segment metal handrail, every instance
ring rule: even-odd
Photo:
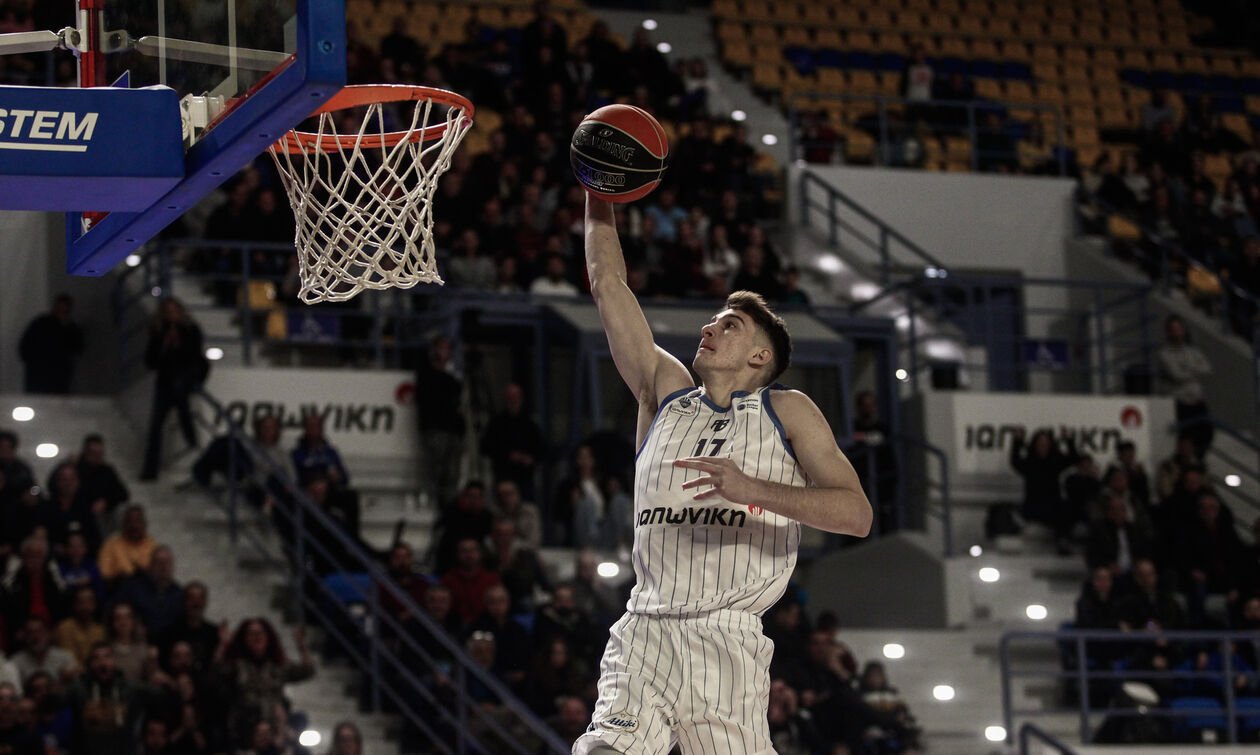
[[[1237,429],[1215,416],[1193,418],[1173,425],[1172,430],[1179,435],[1184,430],[1207,425],[1217,432],[1222,433],[1241,445],[1253,454],[1253,458],[1248,461],[1236,459],[1220,450],[1218,444],[1213,444],[1208,451],[1217,455],[1239,473],[1246,475],[1253,480],[1260,480],[1260,471],[1257,471],[1257,465],[1260,461],[1260,443],[1244,435]],[[1260,499],[1243,494],[1238,487],[1229,487],[1230,494],[1250,506],[1254,510],[1260,511]],[[1251,532],[1251,517],[1236,516],[1235,524],[1240,531]]]
[[[1020,755],[1029,755],[1030,740],[1034,738],[1055,749],[1062,755],[1077,755],[1070,747],[1031,722],[1026,722],[1020,728],[1018,738]]]
[[[1220,681],[1225,695],[1224,709],[1209,710],[1161,708],[1156,710],[1127,711],[1122,709],[1106,709],[1107,715],[1142,715],[1155,712],[1175,718],[1213,713],[1225,716],[1229,743],[1238,743],[1238,712],[1232,680],[1241,675],[1250,678],[1260,678],[1260,672],[1236,672],[1232,666],[1231,643],[1235,641],[1256,641],[1256,632],[1230,631],[1179,631],[1169,630],[1130,632],[1115,630],[1088,630],[1068,629],[1056,631],[1010,631],[1003,634],[999,642],[999,656],[1003,720],[1007,733],[1007,741],[1011,743],[1015,716],[1023,717],[1053,715],[1056,710],[1014,709],[1012,683],[1013,678],[1074,679],[1079,689],[1078,709],[1080,738],[1083,743],[1090,741],[1090,716],[1094,711],[1091,706],[1089,681],[1093,680],[1158,679],[1211,679]],[[1218,671],[1138,671],[1092,670],[1088,668],[1087,642],[1132,643],[1182,642],[1214,643],[1221,654],[1222,668]],[[1016,671],[1012,669],[1011,643],[1023,640],[1043,640],[1057,643],[1070,642],[1074,645],[1076,666],[1070,669]]]
[[[941,132],[949,131],[967,135],[970,147],[970,169],[977,172],[982,152],[978,148],[978,137],[983,129],[978,123],[977,113],[1014,109],[1050,112],[1055,116],[1054,158],[1060,176],[1067,176],[1066,126],[1062,111],[1058,106],[978,98],[963,101],[939,99],[918,100],[905,97],[873,94],[840,93],[806,90],[792,93],[789,110],[790,132],[792,139],[792,153],[795,158],[806,142],[798,137],[801,118],[796,103],[802,99],[871,102],[876,104],[879,130],[877,155],[886,155],[889,143],[888,107],[892,105],[930,108],[934,110],[949,109],[966,111],[967,125],[935,124]],[[1012,154],[1017,160],[1018,154]]]
[[[895,434],[894,438],[901,442],[916,446],[935,459],[939,466],[939,484],[941,508],[940,517],[942,524],[942,539],[943,553],[946,558],[952,557],[954,553],[951,492],[950,488],[948,455],[943,449],[929,442],[925,438],[907,434]]]
[[[414,703],[381,678],[381,661],[392,662],[392,667],[410,686],[407,692],[417,692],[431,703],[437,702],[403,660],[382,641],[379,627],[385,624],[404,645],[431,669],[437,664],[429,651],[420,645],[400,623],[379,608],[382,592],[398,603],[456,663],[456,712],[452,714],[439,704],[432,707],[454,727],[457,738],[455,753],[464,753],[470,745],[476,752],[497,752],[471,740],[471,733],[466,730],[466,717],[470,713],[497,729],[499,724],[487,718],[485,712],[466,695],[464,680],[470,677],[485,685],[550,752],[561,755],[570,749],[499,680],[482,668],[385,573],[382,567],[299,489],[284,468],[263,451],[241,425],[231,419],[220,402],[203,389],[196,394],[216,412],[216,418],[227,424],[229,435],[249,453],[254,464],[260,464],[283,485],[294,504],[293,511],[275,507],[294,524],[295,567],[291,575],[300,613],[304,601],[330,632],[338,636],[345,648],[354,646],[317,602],[308,597],[305,588],[304,553],[311,552],[340,567],[340,571],[367,574],[372,585],[364,597],[376,627],[367,633],[368,658],[353,652],[372,684],[372,699],[378,709],[382,690],[393,698],[406,717],[435,741],[441,743],[422,714],[414,709]],[[232,458],[228,476],[230,529],[234,540],[238,530],[239,491]],[[354,563],[344,565],[318,538],[310,537],[308,521],[319,526],[322,532],[332,537],[339,551],[350,556]],[[525,745],[507,737],[508,747],[523,754],[530,752]],[[331,597],[321,579],[314,583]],[[228,449],[233,457],[237,448],[233,442]]]

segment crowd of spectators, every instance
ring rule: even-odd
[[[177,554],[150,534],[144,508],[132,501],[126,480],[107,460],[102,436],[87,435],[79,454],[54,468],[42,487],[20,455],[17,436],[5,430],[0,433],[0,745],[15,755],[82,754],[308,753],[297,741],[304,719],[289,708],[282,686],[311,677],[315,667],[300,626],[293,635],[299,658],[288,658],[274,628],[263,618],[244,619],[235,629],[207,617],[209,590],[202,581],[176,579]],[[360,753],[361,735],[350,723],[338,727],[331,753]]]

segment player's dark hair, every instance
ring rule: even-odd
[[[773,356],[773,363],[770,376],[766,384],[772,383],[780,377],[790,364],[792,348],[791,338],[782,318],[770,310],[762,296],[754,292],[742,290],[733,292],[727,298],[725,306],[749,316],[757,326],[769,337]]]

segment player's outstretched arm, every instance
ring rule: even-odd
[[[862,537],[869,534],[873,518],[873,511],[852,465],[836,444],[829,424],[812,400],[799,391],[774,391],[773,405],[800,466],[812,483],[812,487],[791,486],[752,477],[742,472],[732,458],[696,457],[674,461],[675,465],[705,472],[705,476],[687,482],[683,487],[698,490],[695,499],[702,500],[719,496],[733,503],[757,506],[825,531]]]
[[[587,194],[586,204],[585,247],[587,267],[592,293],[599,310],[614,362],[620,374],[641,405],[654,411],[662,398],[675,391],[694,385],[689,373],[679,361],[657,346],[637,299],[628,287],[624,258],[616,230],[611,204]]]

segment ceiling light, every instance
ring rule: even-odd
[[[322,735],[317,731],[312,729],[308,729],[299,734],[299,744],[304,747],[315,747],[319,745],[322,740]]]
[[[742,122],[747,119],[747,115],[745,111],[741,110],[733,110],[730,116],[732,120],[738,122]]]
[[[667,42],[662,41],[656,45],[656,49],[662,54],[669,54],[672,50],[672,46]]]
[[[904,646],[898,643],[888,643],[883,646],[883,653],[886,658],[895,660],[903,658],[905,654],[905,650]]]
[[[838,256],[828,253],[823,253],[818,256],[816,263],[818,268],[825,273],[832,274],[838,274],[844,270],[844,265]]]
[[[1044,605],[1036,604],[1031,604],[1026,607],[1026,614],[1028,618],[1037,621],[1043,620],[1048,616],[1048,611]]]
[[[655,30],[657,28],[658,24],[656,20],[651,18],[648,18],[643,20],[641,24],[643,28],[649,31]]]
[[[955,689],[950,685],[944,684],[940,684],[933,687],[932,694],[935,699],[941,701],[949,701],[954,699],[955,695]]]
[[[762,143],[767,146],[773,146],[777,144],[778,140],[777,136],[773,134],[767,133],[762,136],[761,139]]]
[[[620,572],[620,567],[617,563],[609,561],[599,563],[596,570],[598,575],[605,578],[615,578]]]
[[[141,264],[142,258],[137,254],[132,254],[125,257],[125,262],[128,267],[136,267]]]
[[[993,742],[998,742],[1006,740],[1006,729],[1002,726],[996,725],[992,725],[985,728],[984,735],[987,740]]]
[[[216,347],[211,347],[206,349],[205,356],[208,360],[215,361],[223,359],[224,354],[223,349]]]
[[[35,451],[37,457],[42,458],[55,458],[59,453],[59,447],[53,443],[42,443],[37,445]]]
[[[1239,487],[1241,484],[1241,479],[1239,475],[1233,474],[1225,475],[1224,481],[1227,486],[1232,487]]]
[[[999,570],[993,567],[983,567],[978,572],[978,576],[981,581],[988,583],[992,583],[997,582],[1000,578],[1000,574]]]
[[[897,380],[905,382],[909,376],[907,371],[903,368],[898,368],[894,373]]]
[[[25,406],[18,406],[13,409],[11,415],[13,420],[19,422],[26,422],[32,420],[35,415],[33,408]]]
[[[973,557],[978,557],[982,555],[983,551],[982,547],[977,544],[971,546],[969,550],[969,554]]]

